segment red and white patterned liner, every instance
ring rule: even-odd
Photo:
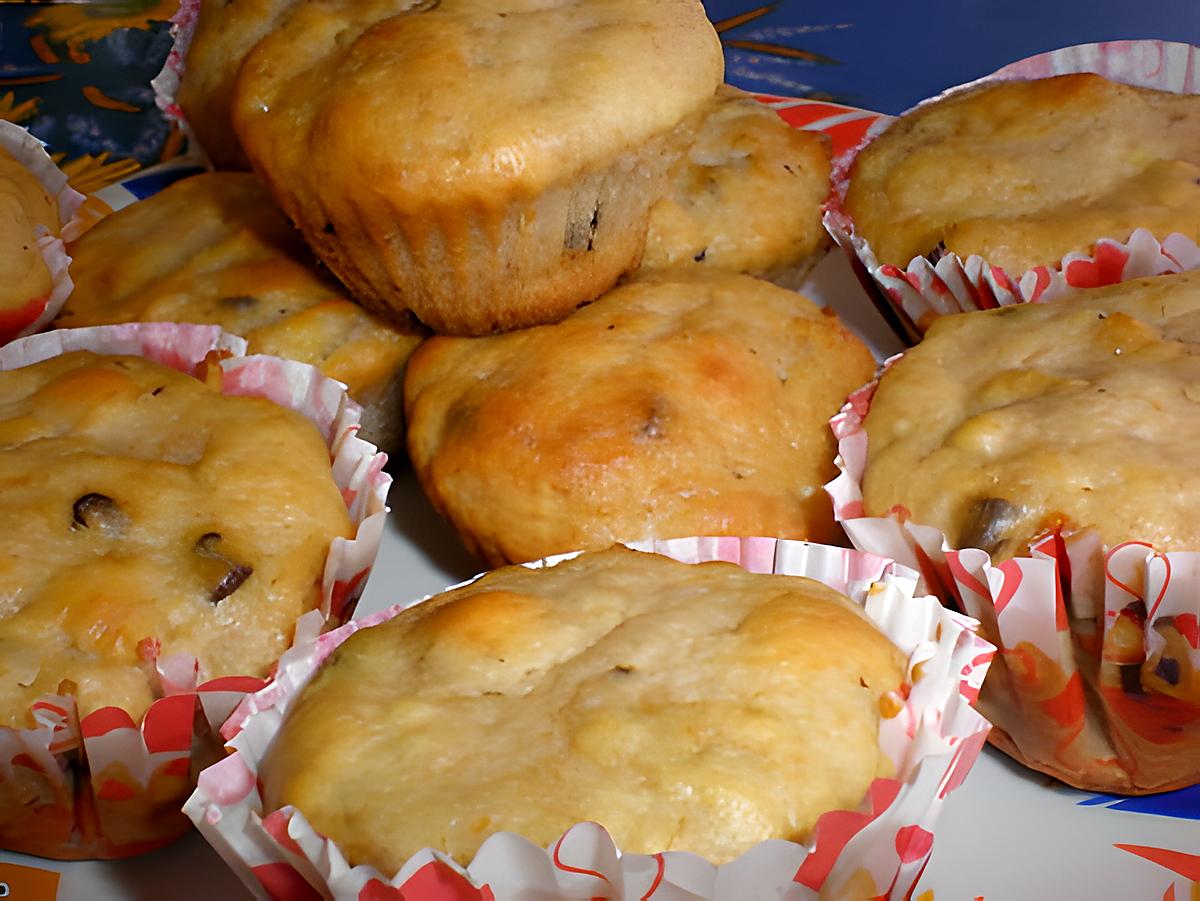
[[[391,478],[382,468],[387,457],[356,435],[361,409],[347,396],[344,387],[307,365],[265,356],[244,356],[245,341],[211,326],[148,323],[59,330],[18,340],[0,349],[0,370],[16,369],[74,350],[143,356],[192,375],[213,350],[221,354],[222,389],[227,395],[262,396],[303,414],[317,426],[329,447],[332,472],[357,531],[352,539],[334,538],[325,565],[320,608],[303,615],[296,624],[296,642],[307,647],[329,622],[340,622],[350,615],[365,585],[380,545]],[[0,781],[41,781],[46,803],[71,785],[69,769],[77,756],[85,759],[91,778],[91,807],[113,802],[117,816],[121,802],[136,804],[162,785],[164,777],[187,779],[193,760],[193,718],[206,724],[213,744],[220,744],[217,729],[247,692],[259,690],[265,683],[261,678],[237,675],[206,680],[195,658],[185,654],[159,657],[160,642],[148,635],[140,648],[159,673],[161,696],[137,723],[120,708],[106,707],[78,719],[73,697],[43,697],[32,708],[37,728],[20,730],[0,727]],[[189,826],[176,809],[191,787],[179,786],[176,803],[157,795],[151,805],[168,808],[171,818],[162,823],[162,835],[130,843],[111,840],[103,831],[69,832],[58,846],[38,846],[29,850],[44,856],[115,857],[138,853],[179,837]],[[57,817],[65,829],[80,815],[78,797],[61,797]],[[122,770],[122,779],[106,777]]]
[[[813,847],[780,840],[762,842],[732,863],[717,867],[690,853],[672,851],[653,855],[620,854],[608,833],[594,822],[575,825],[548,849],[508,832],[490,836],[467,868],[426,848],[390,877],[368,866],[350,866],[337,845],[314,830],[294,807],[264,813],[257,783],[259,765],[294,700],[327,657],[354,632],[393,618],[408,604],[396,606],[295,647],[282,660],[274,683],[246,698],[224,728],[232,754],[200,775],[197,790],[183,808],[210,842],[258,896],[278,898],[395,899],[420,897],[423,901],[526,898],[707,899],[850,897],[905,898],[918,880],[931,851],[933,825],[945,796],[962,782],[984,743],[990,726],[972,707],[995,649],[976,635],[974,621],[942,608],[933,597],[913,597],[917,574],[884,558],[833,547],[765,538],[692,538],[630,545],[690,563],[724,559],[754,572],[807,575],[851,596],[908,656],[909,694],[899,715],[881,724],[880,743],[896,766],[897,778],[876,780],[859,810],[826,813],[818,823]],[[525,565],[540,569],[575,555],[563,555]]]
[[[68,271],[70,260],[63,242],[74,240],[86,227],[77,214],[86,198],[69,186],[67,177],[54,163],[39,140],[22,127],[0,119],[0,145],[37,178],[49,194],[56,199],[61,227],[59,236],[52,234],[39,225],[37,244],[52,277],[52,289],[49,295],[31,298],[19,309],[0,311],[0,344],[39,331],[47,325],[61,309],[73,287]]]
[[[155,103],[167,119],[176,123],[187,138],[187,155],[208,163],[202,147],[196,139],[177,101],[177,95],[186,64],[186,58],[200,15],[201,0],[180,0],[176,11],[170,20],[173,43],[160,71],[150,82],[155,98]]]
[[[998,706],[984,706],[997,729],[992,739],[1010,738],[1000,744],[1028,764],[1083,788],[1140,793],[1180,787],[1196,779],[1145,785],[1132,762],[1118,760],[1097,708],[1107,709],[1110,718],[1129,718],[1131,732],[1152,747],[1187,749],[1194,756],[1200,748],[1200,708],[1164,698],[1161,705],[1140,712],[1101,691],[1100,704],[1088,703],[1069,620],[1092,620],[1102,625],[1101,665],[1119,663],[1107,638],[1111,629],[1135,623],[1142,629],[1145,660],[1162,651],[1166,641],[1154,625],[1168,619],[1183,636],[1191,669],[1200,672],[1200,552],[1163,552],[1135,538],[1106,549],[1093,531],[1051,532],[1030,544],[1030,555],[993,564],[987,551],[976,548],[954,549],[938,529],[910,521],[901,510],[887,517],[865,516],[862,483],[868,456],[868,435],[863,425],[879,379],[856,391],[830,423],[838,442],[838,476],[825,487],[833,503],[835,516],[856,548],[868,553],[885,555],[922,573],[918,590],[934,592],[980,622],[984,634],[999,647],[1003,660],[1031,647],[1061,670],[1060,690],[1043,697],[1024,697],[1016,679],[1000,683],[998,666],[995,691],[1012,693]],[[898,355],[884,362],[883,373],[903,356]],[[1133,612],[1142,604],[1144,623]]]
[[[1036,267],[1020,274],[1008,273],[975,254],[965,259],[948,252],[934,264],[919,255],[903,270],[892,264],[880,264],[866,240],[855,233],[853,219],[841,206],[849,184],[849,172],[856,155],[895,120],[884,115],[873,124],[859,145],[834,161],[833,190],[824,218],[826,228],[850,258],[868,291],[874,286],[902,317],[912,342],[939,316],[1018,303],[1054,300],[1076,289],[1108,285],[1135,278],[1200,268],[1200,248],[1193,239],[1175,232],[1160,241],[1145,229],[1136,229],[1131,236],[1099,236],[1091,254],[1069,253],[1057,265]],[[1078,45],[1023,59],[979,80],[946,91],[917,107],[938,102],[946,97],[994,81],[1040,78],[1069,73],[1094,72],[1119,82],[1178,93],[1200,93],[1200,48],[1187,44],[1157,40],[1134,40]]]

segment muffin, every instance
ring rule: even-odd
[[[404,386],[410,460],[432,504],[453,524],[467,546],[490,564],[522,561],[578,549],[600,549],[618,541],[702,535],[764,535],[825,541],[837,536],[830,506],[819,486],[832,475],[835,444],[826,422],[847,394],[871,377],[875,366],[868,349],[833,316],[797,294],[749,277],[714,271],[679,271],[651,275],[616,289],[559,324],[482,338],[431,337],[412,357]]]
[[[694,143],[670,172],[670,192],[652,207],[642,269],[699,266],[749,274],[794,288],[829,246],[829,237],[822,224],[821,207],[829,192],[830,153],[828,136],[790,127],[776,112],[740,90],[723,85],[701,123]]]
[[[4,444],[0,456],[6,487],[0,512],[7,524],[1,594],[10,599],[0,623],[8,679],[0,681],[0,725],[25,727],[29,706],[41,695],[54,694],[65,679],[72,683],[81,714],[114,705],[137,717],[155,695],[138,648],[143,639],[158,638],[165,656],[183,650],[198,657],[204,675],[262,674],[287,646],[295,619],[319,603],[322,572],[332,539],[353,536],[346,508],[330,474],[329,451],[314,427],[300,415],[260,398],[226,396],[200,380],[144,359],[77,352],[0,374]]]
[[[250,352],[270,354],[315,365],[324,374],[346,384],[352,398],[364,406],[363,437],[382,448],[399,451],[403,446],[401,388],[404,363],[423,335],[416,323],[395,327],[373,317],[348,299],[345,289],[319,267],[257,179],[249,173],[205,173],[181,181],[110,216],[70,246],[75,288],[56,324],[71,327],[131,322],[170,321],[218,325],[247,339]]]
[[[1089,253],[1100,237],[1125,241],[1136,228],[1145,227],[1160,240],[1177,231],[1194,241],[1200,238],[1200,97],[1124,85],[1086,72],[1029,81],[995,81],[924,104],[899,119],[856,155],[842,207],[879,262],[903,269],[915,258],[924,256],[934,263],[942,254],[977,255],[1015,280],[1034,266],[1056,266],[1067,253]]]
[[[328,600],[322,579],[351,577],[331,561],[331,546],[353,540],[356,532],[330,462],[331,449],[313,423],[299,413],[248,393],[265,372],[259,362],[240,370],[201,367],[196,378],[143,357],[73,351],[43,359],[52,336],[39,336],[14,349],[6,363],[21,366],[0,373],[0,474],[6,486],[0,508],[7,536],[0,560],[0,711],[0,847],[60,858],[129,856],[171,841],[187,826],[178,809],[200,763],[216,749],[211,732],[242,693],[257,686],[290,643],[299,618]],[[174,342],[133,330],[121,334],[164,358],[190,359],[190,336],[177,330]]]
[[[296,3],[246,56],[233,87],[233,127],[252,164],[316,253],[368,308],[383,315],[410,311],[438,333],[479,334],[556,320],[605,291],[641,260],[649,208],[666,190],[666,173],[690,141],[695,118],[723,79],[720,44],[698,0],[551,2],[338,0]],[[233,5],[224,11],[230,29],[240,29],[243,17],[258,23],[262,12]]]
[[[925,574],[951,598],[991,597],[996,609],[981,617],[998,636],[1004,660],[985,687],[981,707],[998,728],[999,743],[1021,758],[1082,788],[1138,793],[1200,783],[1200,687],[1195,680],[1197,607],[1185,565],[1176,563],[1172,593],[1166,594],[1172,568],[1162,555],[1200,549],[1200,528],[1193,509],[1200,498],[1200,476],[1194,464],[1200,421],[1190,409],[1200,398],[1200,274],[1183,272],[1082,292],[1050,304],[1031,304],[941,318],[922,342],[884,373],[866,414],[867,458],[862,480],[863,514],[936,527],[952,548],[978,548],[989,553],[995,582],[965,557],[949,554],[948,569],[926,559]],[[891,548],[850,527],[862,549],[885,554]],[[1160,592],[1153,565],[1168,568]]]
[[[514,831],[545,847],[576,821],[601,822],[624,852],[643,853],[682,849],[721,864],[768,837],[803,841],[826,810],[855,809],[876,777],[893,771],[878,739],[882,709],[890,707],[905,679],[905,656],[844,596],[809,578],[751,574],[730,563],[683,564],[658,556],[615,547],[538,570],[510,566],[420,604],[377,626],[360,630],[337,649],[291,710],[260,771],[267,809],[294,804],[317,831],[335,841],[352,866],[366,863],[389,875],[427,845],[467,862],[491,832]]]
[[[233,130],[230,109],[234,83],[242,61],[255,44],[270,32],[280,18],[295,4],[295,0],[241,0],[235,5],[222,0],[197,0],[197,18],[186,53],[183,76],[179,85],[176,99],[183,114],[208,158],[217,169],[250,170],[250,163]]]

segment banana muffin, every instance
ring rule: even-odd
[[[316,253],[370,310],[382,314],[410,311],[438,333],[478,334],[554,321],[605,291],[641,260],[649,208],[666,190],[666,172],[690,142],[695,120],[723,79],[720,43],[698,0],[598,0],[584,4],[559,0],[330,0],[294,3],[248,54],[239,69],[232,93],[233,126],[249,159]],[[230,4],[221,13],[236,30],[244,16],[260,27],[263,9]]]
[[[981,696],[981,708],[997,728],[993,739],[1016,756],[1081,788],[1128,793],[1160,791],[1200,782],[1200,645],[1195,594],[1161,608],[1143,575],[1114,577],[1109,555],[1123,545],[1145,560],[1171,552],[1200,551],[1200,473],[1195,465],[1200,426],[1200,272],[1129,281],[1044,304],[1029,304],[939,318],[921,343],[883,374],[865,419],[868,457],[862,483],[865,516],[891,516],[941,530],[952,548],[982,548],[1006,576],[1005,591],[979,583],[972,591],[991,596],[995,611],[984,617],[995,623],[1021,583],[1026,622],[1048,622],[1059,659],[1024,639],[1004,648]],[[1034,543],[1056,547],[1057,573],[1036,597],[1005,561],[1033,556]],[[1192,579],[1182,553],[1173,568],[1177,587]]]
[[[386,450],[398,452],[404,447],[401,390],[404,364],[424,333],[415,322],[400,327],[380,321],[349,300],[345,288],[321,269],[253,174],[220,171],[187,178],[106,218],[70,247],[75,288],[56,324],[67,327],[155,321],[213,324],[247,339],[250,353],[263,353],[308,363],[347,385],[351,397],[364,407],[362,436]]]
[[[546,847],[574,823],[590,819],[604,825],[625,853],[686,850],[722,864],[766,838],[806,841],[822,812],[857,808],[874,779],[893,770],[879,743],[879,722],[905,681],[905,658],[853,602],[817,581],[799,577],[753,574],[727,563],[687,564],[615,547],[537,570],[511,566],[408,609],[384,623],[358,631],[337,649],[291,709],[259,772],[267,810],[293,805],[355,865],[367,864],[390,876],[414,853],[427,846],[467,863],[488,834],[510,830]]]
[[[670,192],[652,207],[642,269],[676,266],[700,266],[750,274],[789,287],[796,287],[831,243],[822,223],[822,205],[829,194],[830,158],[829,139],[822,133],[791,128],[774,110],[734,87],[722,86],[701,123],[695,142],[670,172]]]
[[[158,694],[154,656],[195,655],[201,680],[227,675],[263,675],[290,643],[296,619],[320,603],[322,577],[331,541],[355,534],[332,474],[327,446],[316,428],[301,415],[260,398],[221,395],[218,381],[202,381],[143,358],[74,352],[0,374],[0,477],[6,487],[0,505],[5,538],[0,563],[0,726],[30,728],[30,705],[44,695],[70,694],[76,697],[80,716],[111,705],[137,719]]]
[[[948,250],[963,258],[976,254],[1014,278],[1033,267],[1056,264],[1069,252],[1088,253],[1099,238],[1127,239],[1135,228],[1145,227],[1160,240],[1175,232],[1200,241],[1200,98],[1125,85],[1091,74],[1074,74],[1029,81],[992,82],[921,106],[902,117],[860,152],[852,165],[844,207],[880,262],[904,268],[918,255],[935,260]]]
[[[430,500],[452,523],[468,547],[490,563],[521,562],[554,553],[603,548],[615,542],[700,535],[759,535],[829,541],[838,535],[822,484],[834,475],[835,442],[827,424],[848,393],[870,379],[875,367],[868,349],[833,316],[800,295],[749,277],[710,270],[655,273],[622,286],[558,324],[482,338],[431,337],[412,357],[404,386],[410,460]]]

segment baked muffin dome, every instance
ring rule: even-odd
[[[951,251],[963,258],[976,253],[1014,277],[1035,266],[1057,264],[1069,251],[1088,252],[1098,238],[1126,239],[1138,226],[1147,228],[1160,240],[1175,231],[1196,239],[1200,230],[1200,97],[1127,86],[1090,74],[1075,74],[1030,81],[993,82],[917,108],[896,122],[859,153],[852,167],[844,207],[880,262],[904,268],[915,257]]]
[[[364,406],[362,437],[390,451],[403,447],[401,388],[404,363],[424,334],[415,323],[397,327],[380,321],[349,300],[345,289],[319,266],[254,175],[221,171],[187,178],[106,218],[70,247],[75,288],[56,324],[71,327],[155,321],[213,324],[247,339],[250,353],[264,353],[308,363],[347,385],[352,398]]]
[[[291,803],[355,865],[365,863],[391,875],[414,853],[427,845],[467,862],[487,835],[507,829],[546,846],[577,821],[594,820],[606,826],[623,852],[691,851],[720,864],[765,838],[805,839],[822,812],[858,806],[875,776],[891,772],[878,740],[881,697],[904,683],[904,657],[851,602],[817,582],[799,577],[750,574],[728,563],[685,564],[616,547],[536,571],[512,566],[405,611],[392,620],[355,633],[335,652],[292,709],[260,770],[267,810]]]
[[[749,277],[717,272],[668,271],[623,285],[558,324],[481,339],[433,337],[414,353],[404,384],[410,458],[430,501],[449,519],[469,547],[490,563],[524,561],[555,553],[606,547],[615,542],[700,535],[763,535],[824,541],[836,535],[831,507],[820,486],[834,474],[835,443],[827,424],[848,393],[871,378],[875,367],[869,351],[832,316],[799,295]]]
[[[0,272],[5,273],[0,285],[0,319],[7,313],[15,313],[31,299],[49,296],[53,286],[53,278],[38,245],[38,226],[44,227],[50,234],[58,234],[61,226],[57,202],[33,173],[0,145]]]
[[[746,273],[788,286],[796,286],[831,242],[822,224],[822,205],[830,192],[830,153],[828,137],[820,133],[791,128],[776,112],[740,90],[723,85],[699,126],[695,142],[671,170],[669,193],[652,207],[642,269],[697,266]]]
[[[438,333],[474,334],[556,320],[610,286],[642,256],[649,207],[665,190],[665,173],[687,144],[690,117],[712,96],[723,75],[720,45],[697,0],[597,0],[583,4],[558,0],[439,0],[339,0],[297,3],[245,58],[238,75],[232,101],[234,128],[252,163],[315,251],[365,305],[377,312],[410,310]]]
[[[29,705],[41,696],[67,692],[76,696],[81,717],[103,706],[118,706],[137,719],[156,695],[151,643],[163,657],[181,653],[197,657],[203,680],[226,675],[264,675],[290,643],[296,619],[320,603],[322,575],[331,540],[354,535],[347,511],[331,475],[328,448],[314,426],[298,414],[259,398],[223,396],[218,388],[142,358],[76,352],[0,374],[0,478],[6,487],[0,500],[0,521],[6,536],[0,562],[0,725],[26,728]]]
[[[231,118],[231,106],[233,89],[239,67],[247,54],[259,40],[271,31],[280,17],[295,4],[295,0],[240,0],[235,4],[220,0],[199,0],[196,23],[186,55],[184,73],[177,92],[177,101],[188,123],[209,159],[217,169],[250,170],[250,163],[233,130]]]
[[[1200,549],[1200,524],[1193,509],[1200,498],[1200,473],[1194,463],[1200,442],[1200,418],[1190,411],[1200,394],[1200,274],[1186,273],[1133,281],[1046,304],[1029,304],[938,319],[924,340],[883,375],[867,415],[868,457],[863,486],[866,515],[884,515],[896,505],[907,509],[913,521],[939,527],[953,547],[981,547],[996,560],[1028,555],[1029,541],[1054,529],[1095,531],[1107,547],[1128,540],[1149,541],[1162,551]]]

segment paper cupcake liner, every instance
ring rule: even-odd
[[[826,486],[836,517],[857,549],[890,557],[921,572],[921,586],[981,622],[983,635],[1000,649],[978,706],[995,726],[991,740],[1020,761],[1082,789],[1129,794],[1163,791],[1200,782],[1200,552],[1159,552],[1151,543],[1133,539],[1106,549],[1093,531],[1051,532],[1030,543],[1029,556],[993,563],[988,553],[978,548],[954,549],[937,528],[912,522],[903,510],[886,517],[866,517],[861,486],[868,453],[864,421],[878,381],[855,392],[831,423],[839,444],[839,476]]]
[[[1200,268],[1200,248],[1193,239],[1177,232],[1159,240],[1146,229],[1137,229],[1129,236],[1098,236],[1090,254],[1068,253],[1058,264],[1036,267],[1022,273],[1009,273],[975,254],[964,259],[949,251],[934,263],[922,255],[912,259],[904,270],[894,264],[880,263],[866,240],[855,233],[853,219],[842,207],[849,182],[849,172],[856,155],[895,120],[880,116],[858,146],[834,161],[832,194],[823,219],[828,230],[849,257],[858,276],[882,310],[890,306],[900,318],[899,323],[888,317],[902,338],[913,344],[932,322],[943,315],[1026,302],[1050,301],[1080,288],[1098,287],[1136,278]],[[918,108],[994,81],[1029,79],[1092,71],[1117,82],[1178,93],[1200,93],[1200,47],[1162,40],[1133,40],[1079,45],[1040,54],[1012,64],[991,75],[947,91],[920,104]]]
[[[195,658],[185,654],[161,657],[159,642],[149,635],[138,648],[158,671],[160,696],[137,723],[121,708],[105,707],[79,718],[73,697],[44,697],[32,705],[35,729],[0,728],[0,846],[38,855],[65,858],[130,856],[169,842],[187,830],[189,823],[178,811],[201,767],[219,756],[220,738],[217,730],[245,694],[263,687],[265,680],[247,675],[204,680]],[[215,327],[154,323],[61,330],[18,340],[0,350],[0,370],[14,369],[74,350],[140,355],[191,375],[213,350],[221,355],[224,394],[266,397],[303,414],[317,426],[330,448],[332,472],[356,527],[354,539],[334,538],[325,565],[320,608],[303,615],[296,624],[296,641],[308,647],[325,626],[348,618],[367,580],[381,540],[390,477],[381,470],[387,458],[357,436],[359,410],[340,385],[305,365],[263,356],[242,357],[246,342]]]
[[[259,897],[287,898],[320,896],[341,899],[583,898],[706,899],[856,897],[905,898],[918,880],[931,851],[933,826],[945,796],[962,781],[986,740],[989,724],[971,707],[995,649],[974,633],[975,622],[941,607],[934,597],[913,597],[917,574],[882,557],[803,542],[762,538],[694,538],[629,545],[691,563],[725,559],[753,572],[807,575],[851,596],[908,657],[908,697],[896,696],[898,715],[881,723],[880,746],[896,765],[896,778],[875,780],[858,811],[832,811],[819,819],[811,847],[782,840],[763,841],[735,861],[718,867],[691,853],[620,854],[608,833],[594,822],[574,825],[547,849],[508,832],[490,836],[467,868],[428,848],[412,857],[396,874],[384,874],[366,865],[350,866],[335,843],[315,831],[296,808],[264,811],[256,780],[260,763],[292,704],[325,659],[355,631],[392,619],[407,605],[399,605],[296,646],[282,660],[274,682],[245,700],[223,728],[232,754],[203,772],[184,812]],[[575,555],[562,555],[524,565],[540,569]]]
[[[156,105],[167,119],[178,126],[186,138],[186,156],[204,163],[206,167],[211,168],[204,152],[181,109],[177,100],[178,91],[186,65],[186,57],[200,17],[201,0],[180,0],[175,13],[170,17],[172,42],[162,69],[150,82]]]
[[[79,214],[86,198],[69,186],[67,177],[54,163],[39,140],[22,127],[0,119],[0,145],[37,178],[47,192],[56,200],[61,227],[59,235],[51,234],[40,226],[37,242],[39,250],[52,276],[52,287],[49,294],[30,298],[16,309],[0,311],[0,344],[37,332],[46,327],[61,309],[73,287],[68,271],[70,260],[63,243],[81,234],[85,227],[85,217]]]

